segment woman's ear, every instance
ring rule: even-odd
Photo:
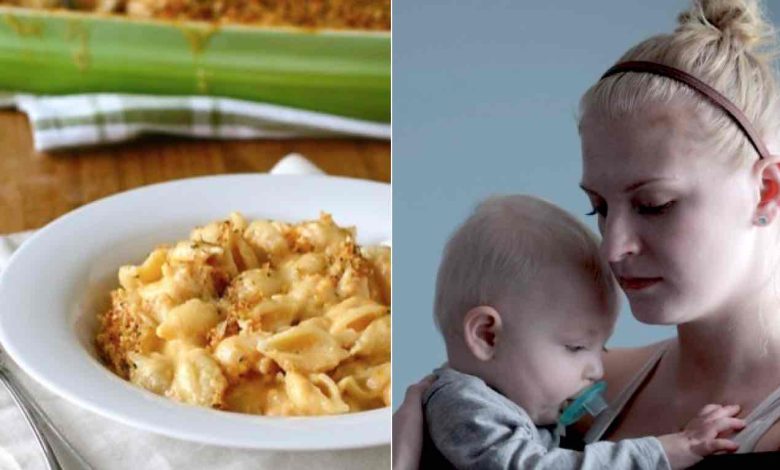
[[[780,211],[780,157],[775,156],[757,161],[754,167],[756,175],[761,180],[760,196],[754,217],[754,224],[759,225],[769,225],[777,216]]]
[[[487,361],[493,358],[497,341],[502,329],[502,321],[499,313],[495,308],[488,306],[478,306],[469,310],[466,314],[463,321],[464,329],[464,339],[466,344],[473,356],[482,361]]]

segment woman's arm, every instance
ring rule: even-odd
[[[432,383],[434,379],[434,375],[429,375],[419,382],[408,387],[404,400],[398,410],[393,414],[392,447],[392,464],[393,470],[417,470],[422,452],[424,425],[422,402],[422,397],[425,391]]]

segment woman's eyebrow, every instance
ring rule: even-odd
[[[627,193],[635,190],[643,186],[660,181],[673,180],[678,178],[664,177],[653,177],[655,178],[650,178],[643,180],[638,181],[628,185],[623,190],[623,192]]]
[[[641,187],[649,184],[658,182],[663,181],[675,180],[679,178],[673,177],[653,177],[634,182],[626,186],[623,190],[624,193],[632,192]],[[584,183],[580,183],[580,188],[584,191],[595,196],[599,196],[598,192],[586,187]]]

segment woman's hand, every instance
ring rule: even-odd
[[[420,381],[408,387],[403,402],[397,411],[393,414],[392,451],[393,470],[417,470],[422,452],[424,425],[422,402],[423,393],[433,383],[435,376],[429,375]]]

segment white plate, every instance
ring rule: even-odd
[[[93,341],[96,328],[96,314],[109,304],[108,292],[117,286],[117,270],[122,264],[139,263],[157,244],[185,239],[193,227],[226,217],[230,211],[240,211],[249,219],[264,218],[294,221],[317,218],[321,209],[331,213],[337,224],[357,226],[359,244],[378,244],[391,238],[390,185],[358,180],[321,176],[294,176],[246,174],[189,179],[139,188],[89,204],[61,217],[37,232],[16,251],[0,278],[0,344],[27,373],[55,393],[83,407],[126,424],[181,439],[230,447],[288,450],[342,449],[381,445],[390,443],[391,416],[390,408],[330,417],[280,418],[245,415],[184,405],[152,394],[113,375],[97,358]]]

